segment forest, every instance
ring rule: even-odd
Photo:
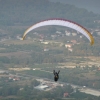
[[[76,22],[81,24],[86,27],[90,28],[94,28],[98,26],[100,24],[98,23],[94,23],[94,21],[96,21],[100,20],[100,15],[96,14],[95,14],[92,12],[87,11],[86,9],[78,8],[72,5],[59,3],[59,2],[56,3],[48,1],[49,0],[27,0],[29,1],[25,0],[19,0],[18,2],[15,0],[0,0],[0,26],[17,26],[15,25],[25,26],[33,24],[42,20],[53,18],[62,18],[75,21]]]
[[[33,100],[31,99],[38,100],[53,100],[51,99],[57,100],[61,100],[65,99],[72,100],[99,100],[100,98],[100,97],[93,96],[88,94],[82,93],[77,90],[76,89],[76,93],[73,93],[73,90],[70,85],[62,87],[57,87],[51,91],[42,91],[34,89],[34,87],[38,85],[39,83],[39,82],[35,80],[33,81],[31,81],[30,85],[23,85],[25,86],[21,85],[23,86],[18,85],[14,85],[18,82],[14,82],[12,86],[11,84],[13,83],[10,81],[6,83],[3,82],[6,80],[2,80],[2,82],[0,78],[1,83],[0,81],[0,86],[2,86],[2,88],[0,88],[0,100]],[[66,98],[63,97],[65,92],[69,93],[69,96]],[[77,99],[74,99],[75,98]]]

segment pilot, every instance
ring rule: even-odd
[[[59,78],[59,74],[60,70],[57,72],[56,73],[54,69],[53,73],[54,75],[54,81],[57,82]]]

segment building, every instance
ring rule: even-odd
[[[68,49],[71,53],[73,50],[72,48],[68,48]]]
[[[71,40],[71,43],[76,44],[78,42],[75,40]]]
[[[49,42],[40,42],[44,44],[49,44]]]
[[[69,96],[69,93],[67,92],[63,94],[63,96],[64,98]]]
[[[40,90],[45,90],[50,87],[48,87],[48,86],[44,84],[41,84],[33,88]]]
[[[66,31],[65,32],[66,36],[70,36],[72,34],[70,32]]]
[[[72,33],[72,36],[76,36],[77,34],[76,33]]]
[[[72,46],[72,44],[65,44],[66,49],[67,48],[71,48]]]

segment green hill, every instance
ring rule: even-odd
[[[39,21],[51,18],[64,18],[66,19],[75,21],[85,26],[86,27],[92,28],[93,27],[97,27],[98,24],[93,22],[95,21],[93,20],[98,20],[100,19],[100,15],[94,14],[93,12],[89,12],[85,9],[80,9],[74,6],[68,4],[56,3],[51,2],[47,0],[0,0],[0,26],[10,26],[19,25],[23,26],[30,25]]]

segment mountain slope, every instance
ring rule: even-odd
[[[100,15],[95,14],[91,12],[89,12],[85,9],[80,9],[74,6],[68,4],[56,3],[51,2],[47,0],[0,0],[0,25],[4,25],[8,26],[11,25],[15,25],[17,22],[17,24],[26,25],[35,23],[39,21],[51,18],[64,18],[66,19],[75,21],[81,24],[86,26],[87,27],[93,27],[97,25],[95,23],[94,25],[94,20],[98,20],[100,19]]]
[[[100,7],[100,0],[48,0],[54,2],[59,2],[69,4],[75,5],[77,7],[84,8],[88,10],[89,11],[94,11],[92,12],[100,14],[100,9],[99,11]]]

